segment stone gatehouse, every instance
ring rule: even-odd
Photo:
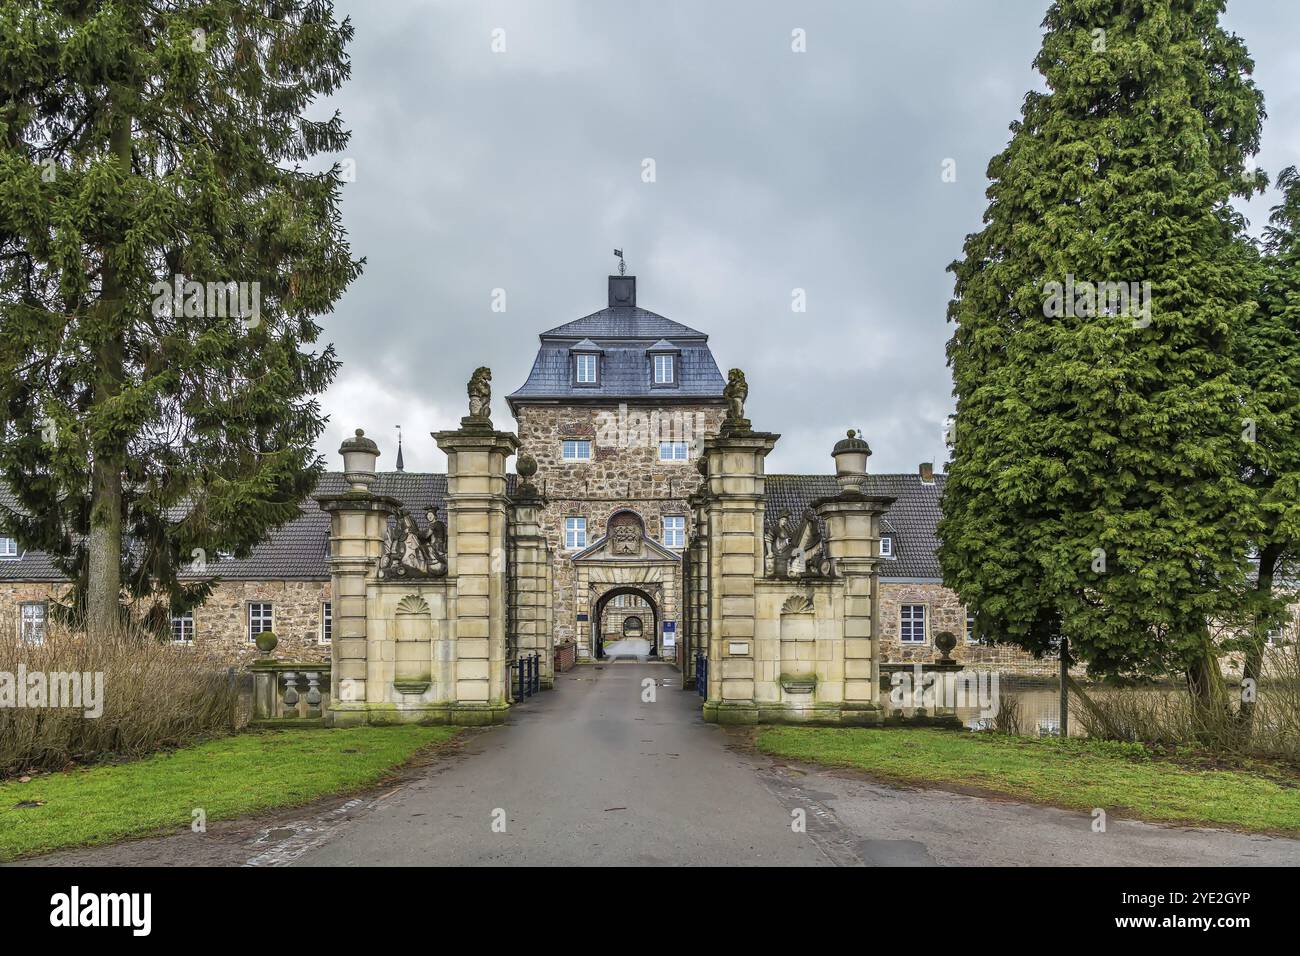
[[[452,462],[447,475],[376,471],[362,483],[345,473],[327,471],[299,517],[274,532],[245,559],[218,557],[203,571],[218,581],[209,600],[171,628],[175,642],[242,664],[257,655],[253,640],[262,629],[277,632],[280,655],[303,661],[334,658],[336,680],[455,684],[488,702],[499,696],[503,661],[526,652],[540,653],[547,684],[553,648],[572,641],[580,658],[591,658],[632,616],[649,650],[693,676],[695,654],[716,658],[723,635],[709,635],[708,623],[747,618],[751,657],[710,673],[733,690],[765,679],[772,700],[784,666],[804,667],[804,653],[840,655],[822,683],[868,682],[877,663],[933,659],[935,634],[947,630],[959,636],[958,660],[1009,669],[1041,668],[1021,653],[980,643],[958,600],[941,582],[935,557],[935,531],[944,477],[923,464],[914,474],[864,475],[859,491],[881,511],[865,534],[871,553],[829,557],[835,546],[830,525],[848,526],[828,502],[844,492],[835,475],[765,475],[761,460],[778,438],[737,424],[736,393],[714,359],[706,334],[639,306],[635,276],[609,276],[605,308],[543,332],[527,381],[505,398],[518,430],[498,433],[490,423],[490,376],[475,375],[479,393],[461,430],[435,435]],[[67,587],[47,557],[0,536],[0,622],[20,639],[37,640]],[[801,640],[827,627],[818,615],[843,616],[843,578],[830,568],[869,558],[866,634]],[[418,651],[396,645],[373,660],[344,627],[374,635],[402,631]],[[400,565],[381,578],[378,562],[409,538],[419,585],[408,587]],[[708,592],[752,558],[750,578],[725,598]],[[844,662],[843,640],[869,640],[870,654]],[[439,670],[436,654],[458,656],[463,666]],[[429,654],[429,667],[410,667],[409,654]],[[482,561],[465,561],[462,548],[483,549]],[[458,645],[447,643],[452,619],[460,621]],[[726,528],[709,528],[711,507]],[[497,629],[506,637],[499,648],[490,646]],[[347,510],[363,498],[370,503],[359,513]],[[751,658],[766,641],[766,662]]]

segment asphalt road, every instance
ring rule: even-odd
[[[384,792],[323,801],[311,807],[213,825],[202,837],[185,832],[93,850],[68,851],[28,862],[40,865],[626,865],[1129,865],[1300,865],[1300,841],[1214,830],[1162,827],[1110,817],[1105,833],[1094,833],[1090,814],[928,790],[920,791],[878,784],[853,773],[787,765],[749,751],[742,732],[703,723],[696,694],[682,691],[678,671],[658,663],[620,662],[579,668],[558,678],[557,688],[512,709],[507,725],[469,732],[456,753],[411,772]],[[800,818],[807,822],[802,833],[791,826]],[[654,700],[642,700],[649,680]]]

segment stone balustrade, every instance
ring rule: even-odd
[[[331,664],[316,662],[291,662],[275,660],[258,660],[249,666],[254,678],[252,716],[251,723],[255,725],[323,723],[330,704]]]

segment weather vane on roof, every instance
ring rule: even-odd
[[[620,249],[615,249],[614,253],[619,259],[619,274],[621,276],[626,274],[626,266],[623,257],[623,251]]]

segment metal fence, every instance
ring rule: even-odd
[[[521,701],[540,692],[540,654],[534,654],[521,656],[511,664],[511,681],[515,702]]]

